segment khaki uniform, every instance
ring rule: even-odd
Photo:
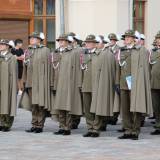
[[[70,130],[71,117],[69,113],[70,112],[68,112],[64,110],[59,110],[55,109],[55,104],[57,88],[59,77],[60,65],[62,57],[62,53],[63,54],[66,52],[71,51],[67,49],[67,48],[63,50],[60,49],[62,48],[57,48],[53,54],[52,55],[52,62],[51,69],[52,67],[51,71],[52,69],[51,82],[52,85],[51,90],[51,95],[52,99],[51,97],[52,102],[51,103],[52,107],[51,112],[52,116],[54,116],[54,120],[56,118],[59,123],[59,128],[65,130]]]
[[[34,47],[30,47],[26,50],[25,54],[25,58],[23,72],[23,76],[22,76],[25,83],[25,90],[27,93],[29,97],[30,104],[31,104],[30,108],[26,108],[32,112],[32,125],[34,128],[38,128],[42,129],[44,126],[45,119],[46,115],[46,111],[50,111],[51,110],[50,101],[50,62],[49,64],[50,51],[49,49],[42,45],[41,45]],[[22,102],[23,100],[23,95],[21,100]]]
[[[82,111],[81,98],[79,87],[79,81],[76,75],[78,75],[77,70],[78,65],[76,62],[77,57],[76,56],[76,52],[71,48],[67,47],[69,48],[63,49],[65,50],[58,54],[62,55],[61,56],[59,64],[58,79],[57,83],[56,92],[55,102],[54,109],[58,114],[58,120],[60,124],[60,128],[64,130],[70,130],[71,128],[71,121],[72,123],[71,115],[75,115],[80,116],[82,115]]]
[[[111,124],[115,125],[117,123],[119,115],[119,112],[115,112],[114,111],[113,116],[105,117],[102,125],[102,128],[105,128],[107,124]],[[116,64],[117,66],[118,51],[119,53],[120,47],[116,44],[113,46],[108,46],[109,51],[113,54],[115,58]]]
[[[32,114],[32,120],[31,124],[32,122],[32,127],[37,128],[43,128],[44,126],[46,116],[46,112],[43,107],[39,106],[36,104],[32,104],[31,110]],[[31,102],[32,100],[32,89],[28,89],[28,93],[30,100]]]
[[[95,113],[97,115],[104,117],[106,119],[113,116],[114,99],[115,91],[115,85],[116,69],[116,65],[115,54],[108,48],[107,48],[101,52],[98,59],[98,63],[99,63],[98,67],[98,71],[96,75],[96,79],[92,95],[93,95],[92,99],[91,112]],[[106,122],[105,124],[103,119],[103,124],[106,128]]]
[[[80,88],[81,85],[80,78],[81,71],[79,65],[80,67],[80,55],[83,51],[83,49],[81,47],[77,46],[73,48],[73,49],[75,53],[75,57],[76,69],[76,73],[75,77],[77,82],[78,82],[78,87]],[[78,128],[79,123],[80,125],[81,116],[77,115],[72,115],[72,119],[71,117],[72,121],[71,124],[71,128],[74,129]],[[79,102],[82,106],[82,100],[83,102],[82,97],[82,95],[80,91],[79,90],[81,98],[80,100],[79,98],[80,102]],[[83,109],[83,106],[82,107]]]
[[[51,74],[50,79],[51,77],[50,81],[51,85],[51,96],[50,94],[51,98],[51,115],[55,118],[53,119],[58,119],[58,113],[56,112],[54,106],[55,108],[55,101],[57,86],[59,74],[59,67],[62,53],[60,52],[60,48],[57,48],[51,55],[51,61],[50,59],[51,63],[50,68],[51,72],[50,72]]]
[[[14,120],[14,116],[16,115],[17,95],[17,62],[16,57],[12,55],[8,50],[5,55],[4,54],[3,56],[1,51],[0,60],[0,99],[0,126],[5,127],[9,129],[11,128]]]
[[[97,115],[96,114],[91,112],[92,94],[93,90],[93,86],[95,82],[96,78],[97,71],[96,70],[98,66],[97,60],[99,56],[99,51],[94,50],[89,53],[88,51],[81,56],[81,60],[82,78],[82,85],[83,103],[84,110],[87,126],[89,132],[99,132],[100,128],[102,124],[103,119],[101,116]]]
[[[120,96],[121,102],[122,115],[123,123],[123,127],[126,129],[125,134],[129,134],[138,135],[140,131],[142,113],[145,114],[152,114],[152,105],[151,101],[150,84],[148,81],[149,79],[149,70],[147,50],[143,47],[141,47],[133,46],[133,47],[129,49],[126,47],[121,48],[121,52],[119,57],[120,71],[120,86],[121,92]],[[131,91],[128,87],[126,78],[129,76],[132,76],[131,85]]]
[[[160,82],[159,84],[160,78],[160,49],[153,49],[151,53],[150,59],[151,69],[151,88],[152,96],[153,108],[155,115],[156,121],[155,128],[159,130],[160,130],[160,97],[159,99],[160,95]]]

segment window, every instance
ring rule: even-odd
[[[34,15],[43,15],[43,0],[35,0],[34,3]]]
[[[47,5],[46,3],[47,7],[46,5],[47,9],[47,15],[51,15],[55,14],[55,0],[47,0]]]
[[[144,33],[145,17],[145,4],[146,0],[134,0],[133,13],[133,26],[134,30],[136,30],[140,32],[140,33]]]
[[[33,22],[33,30],[35,31],[42,32],[44,33],[46,38],[45,37],[44,44],[46,45],[50,48],[52,49],[55,48],[55,0],[33,0],[33,7],[34,11]]]
[[[34,30],[38,32],[43,32],[43,20],[41,19],[35,19],[34,22]]]

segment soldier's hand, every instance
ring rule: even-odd
[[[118,84],[115,85],[115,90],[118,95],[120,95],[120,85]]]
[[[79,87],[79,91],[82,92],[82,87]]]
[[[55,96],[56,94],[56,90],[52,90],[53,95]]]
[[[54,94],[52,95],[56,95],[56,89],[55,91],[54,86],[51,86],[50,88],[52,93]]]

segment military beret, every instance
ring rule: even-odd
[[[71,36],[68,36],[68,34],[62,34],[55,40],[57,41],[64,40],[65,41],[72,42],[73,37],[71,40]]]
[[[89,42],[98,43],[98,41],[96,39],[95,35],[91,34],[87,36],[85,40],[85,42]]]
[[[136,38],[134,30],[128,29],[130,30],[127,30],[124,34],[123,36],[122,34],[122,38],[125,38],[127,36],[131,37]]]
[[[14,48],[14,43],[11,39],[10,41],[7,39],[1,39],[0,41],[0,45],[1,44],[7,45],[12,48],[13,46]]]
[[[114,40],[118,41],[116,34],[112,33],[111,32],[108,36],[109,40]]]
[[[37,38],[41,40],[44,40],[45,36],[44,38],[44,33],[40,32],[32,32],[29,36],[29,38]]]

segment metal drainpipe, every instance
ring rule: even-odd
[[[134,3],[134,0],[129,0],[129,13],[128,14],[129,18],[128,16],[129,20],[129,28],[132,29],[133,29],[133,9],[134,5],[133,7]]]
[[[64,8],[64,0],[60,0],[60,33],[63,34],[65,33],[65,21]]]

